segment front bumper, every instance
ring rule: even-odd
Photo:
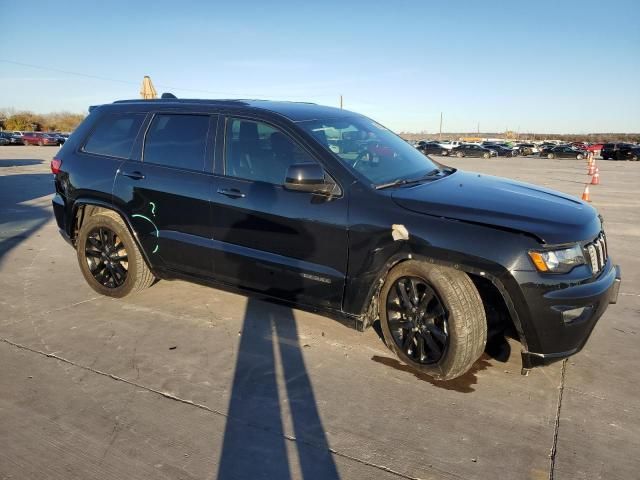
[[[523,369],[551,363],[575,354],[583,348],[597,322],[609,305],[617,302],[621,279],[620,267],[612,264],[610,259],[603,271],[596,279],[588,283],[562,283],[552,286],[548,284],[543,288],[537,284],[538,292],[529,284],[524,291],[530,314],[529,331],[527,345],[529,349],[522,352]],[[584,308],[583,312],[578,318],[566,319],[562,312]]]

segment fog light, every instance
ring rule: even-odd
[[[582,307],[564,310],[562,312],[562,316],[563,320],[566,325],[572,324],[588,318],[589,315],[592,309],[592,306],[588,306],[586,307]]]

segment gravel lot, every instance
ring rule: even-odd
[[[573,479],[636,479],[640,468],[640,351],[638,347],[640,311],[640,234],[640,163],[599,161],[601,185],[591,187],[592,202],[604,216],[611,254],[622,267],[623,280],[619,301],[602,317],[584,351],[566,361],[520,376],[519,344],[511,341],[496,358],[485,354],[468,375],[450,383],[436,383],[409,372],[391,356],[373,329],[361,334],[328,318],[207,287],[176,281],[162,281],[140,294],[119,301],[97,296],[84,282],[73,251],[58,234],[49,203],[53,185],[47,164],[56,147],[0,147],[0,479],[313,479]],[[449,165],[540,184],[579,196],[587,179],[584,161],[531,158],[440,159]]]

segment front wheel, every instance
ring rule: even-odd
[[[463,375],[483,353],[487,338],[487,324],[482,300],[474,284],[466,274],[457,270],[416,261],[406,261],[391,270],[382,288],[379,299],[380,322],[386,344],[401,360],[416,370],[440,380],[449,380]]]
[[[443,151],[442,149],[441,155],[443,156],[447,156],[449,153],[449,151],[445,149]]]
[[[488,153],[484,153],[483,156],[483,158],[487,159],[490,158],[490,154]]]
[[[549,159],[553,159],[555,157],[554,154],[550,153],[548,155],[547,153],[547,158]]]
[[[88,284],[97,292],[103,295],[114,297],[123,297],[131,293],[148,287],[155,281],[155,277],[148,267],[141,253],[120,216],[114,212],[106,212],[89,217],[83,224],[78,234],[76,247],[79,266]]]
[[[457,152],[456,154],[457,158],[462,158],[464,157],[464,153],[462,152]]]
[[[576,158],[577,160],[581,160],[584,159],[584,155],[582,154],[577,154]]]

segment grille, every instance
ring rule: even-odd
[[[586,251],[587,250],[593,274],[597,274],[603,269],[607,262],[608,254],[605,232],[601,232],[595,240],[585,246]]]

